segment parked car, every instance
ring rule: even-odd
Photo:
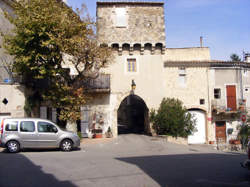
[[[249,139],[247,148],[248,150],[248,159],[246,159],[242,164],[241,162],[241,166],[250,170],[250,141]]]
[[[0,146],[8,149],[9,152],[14,153],[18,152],[24,148],[59,148],[63,151],[70,151],[74,148],[80,146],[80,140],[77,134],[72,132],[65,131],[61,129],[55,124],[51,121],[37,118],[6,118],[1,120],[0,133]]]

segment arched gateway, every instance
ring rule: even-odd
[[[117,112],[118,130],[118,134],[134,133],[138,133],[139,134],[147,132],[148,124],[148,109],[143,99],[136,95],[132,94],[128,96],[121,102],[121,103]]]

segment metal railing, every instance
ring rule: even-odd
[[[215,99],[211,101],[212,109],[218,110],[216,111],[219,112],[229,112],[236,111],[240,110],[240,107],[245,106],[242,104],[242,100],[241,99],[237,99],[236,102],[236,109],[229,108],[228,109],[227,104],[225,99]]]
[[[99,74],[99,76],[97,78],[93,79],[88,79],[84,81],[83,86],[88,90],[109,90],[110,88],[110,75],[108,74]]]

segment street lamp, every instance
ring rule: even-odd
[[[132,80],[131,87],[131,89],[130,94],[133,95],[134,95],[134,90],[136,89],[136,85],[134,81],[135,80]]]
[[[132,80],[131,89],[133,92],[136,88],[136,85],[134,81],[135,80]]]

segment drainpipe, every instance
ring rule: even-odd
[[[240,62],[240,91],[241,97],[241,101],[243,101],[243,88],[242,75],[242,63],[244,62]]]
[[[209,74],[208,76],[209,71],[208,71],[210,67],[207,67],[206,71],[207,77],[207,87],[208,101],[208,114],[210,115],[211,115],[211,111],[210,98],[210,94],[209,79]],[[208,144],[208,120],[207,118],[206,121],[206,141]],[[210,117],[212,118],[212,116],[209,116]],[[208,119],[208,115],[207,116]],[[212,121],[211,122],[212,124]]]

